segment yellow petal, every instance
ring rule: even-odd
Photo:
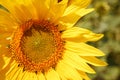
[[[25,74],[28,72],[23,72],[23,68],[19,68],[19,73],[16,79],[17,80],[25,80],[27,78],[23,77],[27,75]]]
[[[70,66],[68,66],[68,65],[63,62],[65,61],[60,61],[56,67],[56,70],[60,76],[63,76],[68,79],[73,80],[82,80],[82,79],[79,74],[75,69]]]
[[[12,17],[13,15],[16,20],[16,22],[21,23],[23,23],[28,20],[32,18],[32,14],[30,12],[27,7],[30,7],[26,5],[28,5],[30,1],[28,0],[28,2],[26,3],[22,0],[20,1],[16,0],[10,1],[12,0],[1,0],[0,3],[1,1],[1,5],[5,7],[12,15]]]
[[[50,6],[58,3],[58,0],[50,0]]]
[[[7,57],[3,55],[2,57],[0,56],[1,57],[0,60],[0,69],[4,69],[7,65],[8,66],[11,60],[11,57]]]
[[[45,75],[44,77],[43,73],[39,73],[37,74],[38,80],[46,80]]]
[[[47,80],[60,80],[60,78],[58,74],[55,70],[51,69],[47,72],[46,73],[45,75]]]
[[[103,52],[96,48],[86,44],[87,43],[79,43],[71,42],[67,41],[65,47],[67,50],[77,54],[81,56],[104,56],[105,54]]]
[[[22,74],[18,75],[18,76],[16,80],[38,80],[37,74],[32,72],[24,71],[23,72],[23,68],[19,67],[21,68],[21,72],[20,73]],[[42,79],[41,78],[41,80],[42,80]]]
[[[9,74],[5,77],[9,80],[18,80],[18,76],[22,75],[20,73],[21,71],[22,70],[16,67],[14,70],[13,69],[11,73],[14,75]]]
[[[95,73],[95,71],[90,67],[89,66],[83,59],[76,54],[72,52],[66,50],[66,51],[63,57],[63,61],[67,64],[79,70],[90,73]]]
[[[62,37],[63,38],[67,40],[67,41],[80,42],[94,41],[96,41],[103,37],[103,35],[101,34],[96,34],[88,30],[81,28],[77,27],[73,27],[63,32]]]
[[[108,64],[105,62],[100,60],[95,57],[89,56],[81,56],[81,59],[82,57],[85,61],[86,62],[95,66],[106,66]]]
[[[53,20],[51,22],[57,21],[56,20],[60,17],[61,17],[65,10],[66,9],[68,0],[62,0],[62,1],[58,3],[54,3],[54,5],[51,1],[50,6],[49,12],[47,16],[48,19]]]
[[[19,69],[17,63],[15,63],[15,60],[10,66],[10,68],[6,74],[6,77],[8,80],[12,80],[16,78],[17,76],[14,77],[14,76],[17,72]]]
[[[68,80],[68,79],[61,75],[62,76],[60,76],[62,80]]]
[[[4,33],[6,34],[0,34],[0,70],[3,69],[9,64],[10,60],[10,55],[8,46],[9,42],[9,41],[5,39],[8,37],[8,34]],[[2,38],[2,39],[1,40],[1,38]]]
[[[74,5],[80,6],[81,8],[85,8],[90,4],[91,0],[69,0],[68,4],[69,6]]]
[[[31,78],[31,76],[29,72],[28,71],[24,71],[23,73],[23,68],[21,74],[22,75],[19,75],[17,80],[33,80],[33,78]],[[33,76],[33,75],[32,74],[32,76]]]
[[[2,9],[0,9],[0,33],[2,33],[4,31],[8,31],[9,29],[9,32],[15,30],[17,25],[17,24],[14,19],[10,13]]]
[[[38,16],[35,6],[33,4],[32,0],[15,0],[16,2],[20,4],[21,10],[22,8],[24,12],[28,17],[28,19],[34,19],[32,20],[36,19],[35,20],[38,19],[39,19]]]
[[[39,20],[43,20],[47,14],[49,10],[50,4],[50,0],[31,0],[34,2],[32,2],[35,7],[35,8],[37,12],[38,18]]]
[[[9,46],[11,38],[11,33],[10,33],[6,31],[2,32],[0,32],[0,55],[4,55],[8,57],[10,56]]]
[[[68,3],[68,8],[67,6],[65,13],[64,11],[64,15],[66,15],[72,13],[77,10],[80,9],[85,8],[89,5],[91,1],[89,0],[69,0]]]
[[[90,80],[90,79],[85,72],[79,70],[78,72],[79,72],[82,77],[86,80]]]
[[[61,17],[59,22],[63,26],[66,26],[67,28],[70,28],[73,27],[73,25],[75,25],[78,20],[85,15],[93,11],[93,9],[84,9],[83,7],[82,9],[79,9],[79,7],[74,5],[68,11],[63,14],[63,16]],[[68,12],[69,11],[69,12]]]
[[[2,75],[2,77],[0,77],[0,80],[9,80],[7,79],[6,75],[9,75],[10,76],[11,75],[12,77],[14,73],[12,75],[11,72],[13,71],[13,72],[16,71],[14,69],[16,67],[16,64],[13,64],[14,62],[11,60],[9,63],[7,63],[8,64],[4,69],[0,70],[0,75]],[[11,66],[11,65],[13,65]],[[6,64],[5,64],[6,65]],[[3,65],[2,66],[3,66]],[[10,75],[9,74],[10,74]],[[10,77],[11,78],[11,77]]]
[[[36,73],[31,72],[27,72],[26,74],[27,75],[23,77],[25,77],[25,80],[37,80],[38,79]]]

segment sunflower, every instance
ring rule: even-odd
[[[91,41],[96,41],[103,37],[103,35],[101,34],[96,34],[88,30],[78,27],[74,26],[77,21],[83,16],[94,10],[92,9],[86,9],[90,2],[90,0],[0,0],[0,4],[6,9],[0,8],[0,80],[90,80],[86,73],[95,73],[95,71],[88,65],[100,66],[104,66],[108,64],[102,61],[95,57],[102,56],[105,54],[98,49],[97,49],[87,44],[86,43],[86,42]]]

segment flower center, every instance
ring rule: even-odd
[[[24,56],[25,54],[28,58],[36,63],[38,63],[42,62],[47,59],[53,54],[56,49],[54,37],[54,34],[49,30],[45,28],[41,28],[41,26],[39,26],[33,25],[29,30],[25,31],[21,39],[21,46],[23,53],[24,51]]]
[[[44,71],[48,70],[50,67],[55,67],[55,66],[60,59],[61,59],[64,48],[63,40],[61,39],[61,35],[56,26],[47,21],[41,21],[43,22],[35,21],[31,20],[20,26],[20,28],[18,28],[14,34],[13,39],[11,42],[11,46],[10,48],[12,52],[13,58],[21,65],[18,65],[24,67],[24,70],[33,71],[35,72]]]

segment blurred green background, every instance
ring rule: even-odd
[[[106,67],[98,67],[100,68],[93,67],[96,71],[97,73],[94,75],[89,75],[92,79],[93,80],[120,80],[120,0],[93,0],[91,5],[89,6],[95,8],[95,11],[86,16],[79,20],[77,24],[75,25],[86,28],[94,32],[99,33],[103,33],[104,35],[104,37],[100,40],[96,42],[90,42],[87,44],[90,44],[102,50],[106,55],[105,57],[101,58],[102,59],[106,61],[109,65]]]
[[[106,55],[104,58],[101,59],[105,60],[109,65],[106,67],[99,67],[95,68],[96,72],[97,72],[96,75],[89,75],[92,79],[93,80],[120,80],[120,0],[93,0],[91,5],[89,6],[95,8],[95,11],[91,13],[79,20],[77,24],[75,25],[86,28],[94,32],[99,33],[103,33],[104,35],[104,37],[100,40],[96,42],[91,42],[88,44],[90,44],[102,50]]]

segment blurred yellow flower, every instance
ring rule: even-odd
[[[77,21],[83,16],[94,10],[92,9],[86,9],[90,2],[90,0],[74,0],[76,1],[70,0],[17,0],[0,0],[0,4],[8,10],[8,11],[5,10],[1,8],[0,11],[0,80],[84,80],[89,80],[89,79],[86,74],[87,73],[95,73],[95,71],[87,64],[90,64],[96,66],[103,66],[107,65],[105,62],[101,61],[94,56],[104,56],[104,53],[103,53],[99,50],[93,47],[86,44],[87,41],[96,41],[100,39],[103,35],[101,34],[96,34],[88,30],[74,26]]]

